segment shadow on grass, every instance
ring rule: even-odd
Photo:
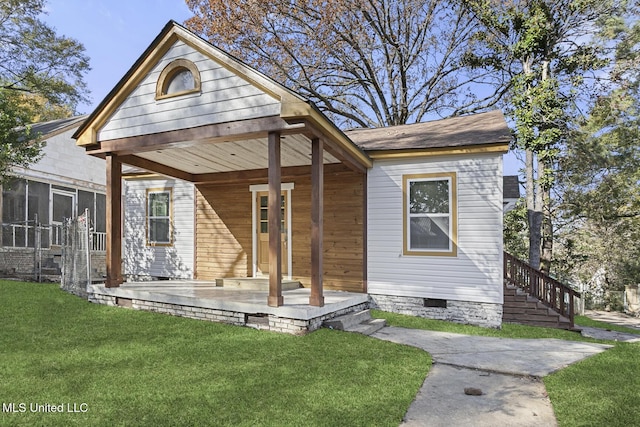
[[[95,305],[63,292],[53,285],[0,281],[0,298],[3,302],[0,335],[0,394],[4,403],[27,404],[26,412],[3,411],[0,415],[1,425],[276,425],[398,425],[423,382],[431,362],[428,354],[420,350],[345,332],[322,330],[299,337],[152,313]],[[87,412],[30,412],[31,403],[45,405],[86,405]]]

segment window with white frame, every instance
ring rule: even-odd
[[[439,173],[435,174],[403,175],[404,247],[404,255],[424,255],[457,256],[457,211],[456,188],[456,173]]]
[[[172,245],[171,224],[171,207],[172,193],[171,189],[149,189],[147,192],[147,243],[150,245]]]

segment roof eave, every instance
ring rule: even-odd
[[[418,157],[423,157],[470,154],[504,154],[508,152],[509,148],[509,142],[500,141],[499,142],[473,145],[441,147],[413,149],[383,150],[364,150],[372,160],[394,159],[404,159]]]
[[[303,121],[307,121],[316,128],[320,130],[325,137],[329,138],[335,143],[348,152],[350,156],[356,160],[359,164],[368,169],[372,167],[373,163],[371,158],[360,148],[355,144],[334,124],[311,103],[292,98],[282,99],[280,117],[287,122],[291,123]]]

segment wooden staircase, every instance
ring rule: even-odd
[[[502,318],[503,322],[517,323],[535,326],[547,327],[563,329],[572,329],[571,321],[567,318],[559,314],[536,298],[529,295],[517,287],[505,285],[504,294],[503,316]]]
[[[503,322],[509,322],[537,326],[574,330],[575,303],[574,298],[580,297],[580,293],[520,260],[505,252],[504,257],[504,291]]]

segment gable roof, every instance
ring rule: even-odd
[[[81,115],[79,116],[36,123],[30,125],[32,135],[41,137],[42,138],[49,138],[78,126],[82,122],[89,116],[85,115]]]
[[[368,153],[385,151],[392,152],[398,152],[408,150],[427,150],[485,146],[496,144],[506,151],[505,145],[511,141],[511,134],[501,110],[494,110],[489,112],[419,123],[381,128],[365,129],[356,129],[345,132],[353,142]]]
[[[313,103],[208,42],[174,21],[169,21],[145,51],[74,134],[77,144],[85,147],[94,146],[100,142],[99,131],[108,122],[110,118],[176,42],[180,41],[267,94],[278,100],[280,104],[280,118],[290,124],[305,122],[322,132],[329,140],[358,160],[357,161],[366,167],[371,167],[371,161],[364,152],[349,140],[342,131],[317,109]]]
[[[180,123],[170,119],[168,112],[156,122],[151,119],[140,128],[137,111],[127,123],[127,133],[120,132],[121,113],[137,102],[138,88],[152,80],[165,57],[173,58],[172,46],[180,44],[203,56],[273,99],[279,109],[258,117],[272,117],[292,128],[304,129],[300,134],[320,136],[326,140],[325,150],[338,159],[355,166],[356,171],[371,167],[373,158],[409,157],[413,156],[493,152],[507,152],[511,135],[501,111],[496,111],[429,122],[373,129],[359,129],[343,132],[316,107],[312,102],[268,77],[188,30],[174,21],[169,21],[145,51],[98,106],[79,127],[73,136],[77,141],[77,145],[85,147],[93,156],[119,150],[129,153],[145,144],[146,153],[140,155],[148,160],[185,171],[186,164],[170,165],[176,161],[167,150],[151,153],[151,146],[176,147],[182,142],[198,143],[215,138],[232,145],[234,139],[248,141],[256,136],[240,129],[233,134],[211,132],[205,135],[215,125],[239,123],[237,118],[231,121],[204,122],[216,114],[209,111],[184,117],[198,117],[198,121],[184,120]],[[150,105],[152,109],[143,111],[144,115],[158,111],[166,112],[165,106]],[[215,172],[224,171],[195,164],[191,165]],[[173,127],[161,128],[153,123],[171,123]],[[267,127],[260,127],[258,137],[262,137]],[[203,173],[194,169],[191,174]],[[137,146],[131,147],[135,138]],[[200,134],[195,129],[204,129]]]

